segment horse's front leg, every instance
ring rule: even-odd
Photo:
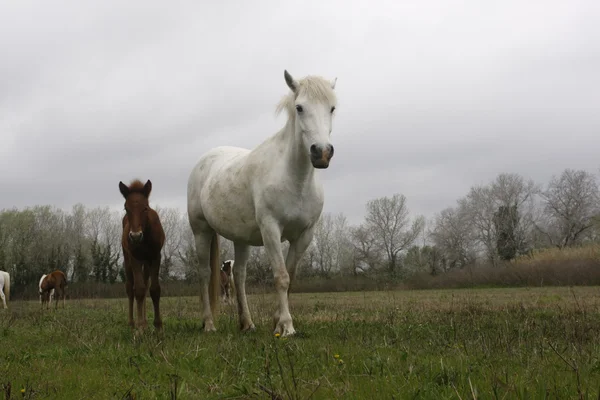
[[[268,220],[261,224],[261,232],[265,249],[272,266],[275,286],[279,301],[279,305],[278,309],[275,313],[277,320],[274,331],[275,334],[279,333],[282,337],[295,334],[291,315],[289,311],[288,296],[288,290],[290,282],[290,277],[286,268],[281,246],[281,230],[275,220]]]
[[[286,267],[289,274],[290,281],[287,294],[289,300],[289,295],[294,281],[298,264],[312,240],[314,235],[314,226],[312,226],[303,231],[297,239],[290,241],[288,253],[286,259]],[[273,329],[275,329],[279,320],[279,310],[277,310],[273,319]]]
[[[128,323],[131,328],[135,328],[134,315],[133,317],[134,294],[134,280],[132,271],[128,261],[124,261],[126,262],[125,267],[125,285],[126,291],[128,298]]]
[[[145,298],[147,290],[146,283],[144,278],[143,267],[142,263],[132,258],[131,263],[133,278],[133,283],[134,295],[136,300],[137,312],[137,319],[136,323],[138,328],[141,330],[145,329],[147,326],[147,322],[145,318],[144,305],[145,307]]]

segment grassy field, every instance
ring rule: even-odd
[[[272,295],[252,295],[249,300],[257,332],[246,334],[238,333],[236,312],[233,307],[222,308],[215,335],[200,332],[199,298],[163,298],[165,332],[159,337],[151,327],[145,335],[134,336],[126,324],[126,300],[73,300],[62,310],[41,312],[37,302],[10,302],[10,310],[0,310],[0,398],[27,399],[208,399],[214,398],[319,399],[593,399],[600,398],[600,288],[594,287],[560,288],[502,289],[292,294],[290,300],[298,336],[289,339],[275,338],[271,332]],[[148,318],[153,316],[148,303]]]

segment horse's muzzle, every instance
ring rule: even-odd
[[[142,241],[143,237],[143,233],[142,231],[136,232],[131,232],[130,230],[129,235],[129,239],[134,243],[138,243]]]
[[[331,144],[327,144],[324,149],[314,144],[310,147],[310,156],[313,167],[320,169],[324,169],[328,168],[330,161],[333,156],[334,152],[334,148]]]

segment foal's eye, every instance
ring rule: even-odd
[[[334,105],[332,108],[331,106],[331,112],[332,114],[335,110],[336,109]]]
[[[300,105],[296,105],[296,110],[299,112],[297,113],[301,113],[303,111],[303,107]]]

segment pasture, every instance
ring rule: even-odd
[[[0,310],[0,398],[24,399],[209,399],[213,398],[264,399],[374,399],[597,399],[600,393],[600,288],[595,287],[521,289],[464,289],[458,290],[290,294],[290,304],[297,334],[289,339],[272,335],[273,294],[249,295],[249,303],[257,331],[243,334],[239,332],[235,306],[222,306],[216,321],[218,333],[201,332],[199,297],[168,297],[160,300],[165,332],[158,336],[152,326],[144,335],[133,335],[127,323],[127,299],[67,301],[66,308],[41,312],[39,302],[11,301],[8,310]],[[147,301],[148,318],[152,317],[152,305]]]

